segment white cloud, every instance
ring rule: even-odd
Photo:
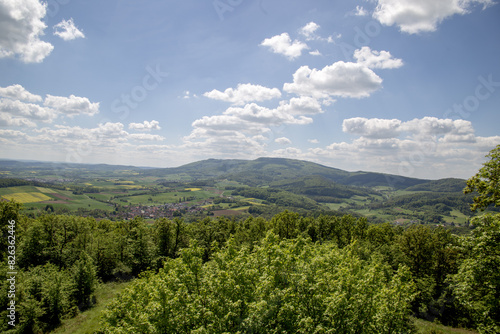
[[[449,134],[458,135],[466,135],[473,134],[474,131],[471,122],[465,120],[439,119],[435,117],[425,117],[421,119],[416,119],[403,123],[401,127],[403,131],[407,131],[419,136],[436,136]]]
[[[184,144],[181,148],[182,152],[196,158],[213,156],[224,157],[233,159],[238,158],[248,159],[266,155],[265,146],[262,142],[262,137],[258,136],[250,136],[238,131],[223,131],[216,134],[205,133],[193,136],[193,134],[188,137],[184,138]]]
[[[263,46],[267,46],[275,53],[281,54],[287,57],[292,60],[302,55],[302,51],[309,48],[306,44],[297,40],[292,41],[288,33],[282,33],[281,35],[277,35],[270,38],[265,39],[261,44]]]
[[[287,147],[287,148],[275,150],[270,154],[270,156],[275,157],[282,157],[296,159],[302,159],[303,157],[303,153],[301,149],[293,147]]]
[[[129,129],[131,129],[141,131],[159,130],[162,128],[159,126],[159,122],[155,120],[150,121],[152,122],[146,121],[145,121],[142,123],[130,123],[129,125]]]
[[[193,130],[189,136],[184,137],[185,146],[193,151],[197,151],[206,155],[210,152],[227,157],[231,152],[241,158],[246,152],[246,157],[252,155],[260,156],[265,154],[265,147],[270,138],[265,136],[271,132],[271,128],[286,125],[303,125],[312,123],[312,119],[303,115],[322,112],[320,103],[309,97],[293,98],[288,102],[282,101],[277,108],[271,109],[251,103],[241,107],[229,107],[222,115],[206,116],[192,122]]]
[[[305,37],[307,41],[321,41],[331,43],[335,42],[334,41],[334,36],[322,37],[315,33],[320,27],[319,25],[314,22],[310,22],[303,27],[299,29],[299,34],[300,34]],[[317,50],[309,52],[309,54],[314,55],[321,55],[321,53]]]
[[[18,84],[17,84],[6,87],[0,87],[0,97],[5,97],[14,100],[18,100],[30,102],[40,102],[42,101],[42,97],[38,95],[35,95],[27,91],[25,88]]]
[[[309,52],[309,54],[314,56],[318,56],[322,55],[320,51],[319,50],[316,50]]]
[[[22,62],[29,63],[40,63],[50,54],[54,46],[39,39],[44,33],[46,26],[43,20],[46,14],[46,3],[42,3],[37,0],[19,0],[15,1],[0,1],[0,58],[9,57],[19,57]]]
[[[363,136],[369,138],[391,138],[396,137],[400,134],[401,130],[401,121],[396,119],[382,119],[374,118],[370,119],[358,117],[355,118],[345,119],[342,126],[344,132],[358,135]]]
[[[301,34],[306,37],[307,40],[310,40],[315,39],[315,31],[320,28],[320,26],[314,22],[309,22],[308,24],[303,27],[299,30],[300,34]]]
[[[49,122],[53,121],[57,116],[56,110],[51,109],[42,107],[36,104],[22,102],[17,100],[4,99],[0,99],[0,112],[9,114],[13,116],[20,116],[33,120],[37,120]]]
[[[119,122],[115,123],[109,122],[104,123],[98,124],[97,128],[90,130],[94,133],[99,136],[103,136],[107,138],[116,138],[125,139],[129,134],[125,131],[124,130],[124,126],[123,124]]]
[[[68,20],[63,20],[59,23],[53,27],[54,31],[54,35],[58,36],[64,40],[66,41],[73,40],[79,38],[85,38],[85,36],[82,31],[79,30],[75,25],[73,21],[73,17]]]
[[[269,88],[259,85],[254,85],[249,83],[247,84],[238,84],[236,89],[228,88],[223,92],[216,90],[215,89],[209,92],[204,93],[203,95],[211,99],[220,100],[233,103],[235,105],[242,105],[249,102],[257,102],[269,100],[281,97],[281,91],[277,88]]]
[[[381,88],[382,79],[369,68],[361,64],[339,61],[320,70],[314,69],[311,70],[308,66],[302,66],[293,74],[293,83],[285,83],[283,89],[284,91],[301,95],[311,96],[317,98],[327,98],[334,96],[358,98],[367,97],[373,92]]]
[[[369,119],[360,117],[345,119],[343,122],[343,132],[354,134],[367,138],[381,139],[384,138],[395,138],[406,132],[410,134],[415,138],[443,136],[449,140],[453,139],[458,140],[460,135],[463,141],[465,139],[470,140],[474,132],[472,125],[469,121],[463,120],[441,119],[434,117],[424,117],[420,119],[414,119],[406,122],[396,119],[383,119],[373,118]]]
[[[314,98],[306,96],[302,96],[297,98],[292,98],[289,102],[285,101],[280,101],[280,104],[277,110],[284,113],[292,115],[311,115],[325,112],[321,109],[321,104]]]
[[[69,97],[54,96],[47,94],[44,103],[45,106],[53,108],[59,112],[66,115],[70,117],[82,114],[92,116],[99,113],[99,103],[91,103],[88,98],[82,97],[78,97],[74,95],[70,95]]]
[[[397,25],[401,31],[412,34],[423,32],[428,32],[435,31],[438,25],[445,19],[456,14],[462,15],[467,13],[472,6],[478,4],[483,5],[483,8],[493,4],[492,0],[441,0],[437,1],[433,0],[378,0],[378,4],[372,16],[383,24],[388,26]]]
[[[361,6],[357,5],[355,11],[354,15],[357,16],[367,16],[369,14],[367,10],[366,10]]]
[[[124,129],[124,125],[120,123],[107,122],[99,124],[94,128],[84,128],[77,126],[56,125],[52,128],[45,127],[35,131],[39,135],[34,139],[41,143],[57,143],[72,146],[84,145],[89,146],[112,146],[118,143],[127,141],[129,134]]]
[[[142,133],[140,134],[131,134],[130,133],[129,138],[136,140],[143,141],[161,141],[165,140],[165,137],[159,135],[155,135]]]
[[[308,142],[312,144],[319,144],[319,140],[317,139],[308,139]]]
[[[288,145],[292,143],[291,140],[285,137],[282,137],[275,139],[275,142],[282,145]]]
[[[11,129],[6,130],[0,129],[0,137],[14,138],[18,139],[22,138],[26,138],[27,136],[26,134],[20,131],[14,130],[9,130]]]
[[[11,117],[13,116],[7,113],[1,112],[0,113],[0,127],[14,127],[12,126],[21,127],[36,127],[36,124],[28,119],[23,117]]]
[[[372,93],[382,87],[382,79],[371,68],[380,68],[384,69],[397,68],[403,65],[402,60],[393,58],[389,52],[385,51],[372,51],[368,46],[354,51],[354,56],[357,60],[357,63],[339,61],[327,66],[320,70],[315,69],[311,69],[307,66],[300,67],[293,75],[293,83],[285,83],[283,87],[284,91],[300,95],[304,95],[324,99],[323,105],[328,105],[335,101],[331,98],[335,96],[357,98],[367,97]]]
[[[404,62],[400,59],[393,58],[389,51],[376,51],[372,50],[367,46],[365,46],[360,49],[354,51],[354,57],[357,61],[357,63],[361,64],[369,68],[390,69],[402,67]]]
[[[350,142],[335,142],[324,148],[310,148],[308,158],[332,163],[336,167],[351,170],[366,170],[417,177],[429,178],[450,177],[467,177],[480,167],[480,164],[487,152],[500,143],[500,136],[484,137],[476,137],[471,122],[463,120],[440,119],[433,117],[425,117],[404,122],[397,119],[368,119],[359,117],[344,120],[342,131],[359,136]]]
[[[307,124],[312,123],[312,119],[300,115],[299,118],[295,118],[289,111],[291,109],[285,108],[269,109],[253,103],[245,105],[243,108],[234,108],[236,107],[228,108],[224,113],[224,115],[234,116],[243,121],[258,124],[263,124],[267,126],[275,125],[273,126],[284,124]],[[297,107],[301,107],[298,103]],[[290,108],[294,108],[293,104]]]

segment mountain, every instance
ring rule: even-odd
[[[264,186],[285,180],[295,180],[299,178],[315,176],[321,177],[325,180],[347,186],[366,187],[389,187],[397,189],[402,189],[427,183],[432,181],[380,173],[357,171],[359,172],[351,172],[306,161],[281,158],[259,158],[254,160],[230,160],[210,159],[192,163],[180,167],[143,170],[142,175],[173,179],[178,178],[185,180],[225,179],[252,186]]]

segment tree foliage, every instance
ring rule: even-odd
[[[462,243],[466,253],[468,255],[461,265],[458,273],[452,278],[455,286],[455,293],[462,304],[472,313],[481,333],[486,333],[491,334],[500,332],[500,215],[496,215],[487,215],[475,218],[472,223],[477,227],[471,235],[463,238]]]
[[[247,247],[238,248],[232,238],[226,248],[216,253],[211,261],[203,263],[203,249],[196,244],[182,251],[180,258],[168,261],[158,274],[149,273],[137,281],[111,305],[104,314],[103,333],[126,332],[157,333],[334,333],[386,333],[409,332],[409,309],[413,294],[413,285],[408,267],[400,267],[394,275],[388,275],[390,269],[377,258],[364,261],[357,257],[351,248],[339,249],[332,243],[317,245],[301,237],[290,240],[283,240],[270,231],[261,244],[252,251]]]
[[[467,181],[467,185],[463,193],[470,193],[476,191],[480,194],[474,198],[474,202],[471,206],[472,211],[476,211],[478,209],[483,210],[491,205],[498,206],[500,205],[500,145],[490,151],[486,157],[490,157],[490,160],[483,164],[483,166],[478,173]]]

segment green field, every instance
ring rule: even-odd
[[[77,210],[79,208],[87,208],[107,210],[111,210],[113,208],[109,205],[89,198],[87,194],[75,195],[70,191],[56,189],[43,187],[27,186],[16,187],[0,188],[0,195],[3,199],[10,200],[14,200],[23,204],[26,213],[35,212],[39,212],[50,205],[54,208],[64,208],[73,211]]]

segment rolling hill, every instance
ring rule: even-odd
[[[380,173],[366,172],[351,172],[306,161],[281,158],[259,158],[254,160],[228,160],[210,159],[192,163],[180,167],[142,170],[142,175],[161,177],[172,179],[179,178],[195,180],[219,179],[223,178],[252,186],[265,186],[275,182],[313,176],[319,176],[326,180],[348,186],[367,187],[387,186],[397,189],[402,189],[431,182],[428,180],[412,178]]]

